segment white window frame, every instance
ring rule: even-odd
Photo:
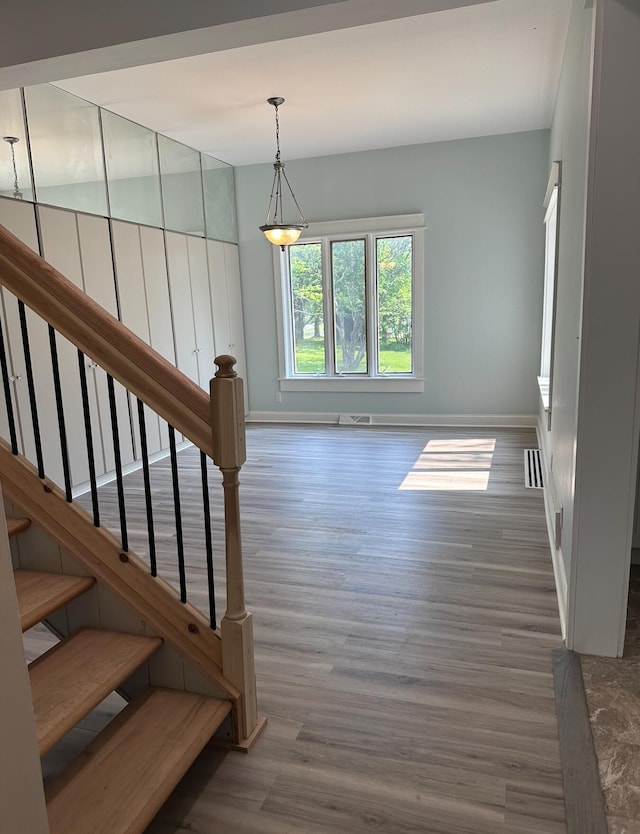
[[[375,238],[411,234],[413,238],[412,263],[412,372],[408,374],[373,374],[376,338],[368,339],[368,367],[373,370],[368,374],[356,374],[329,376],[317,374],[294,374],[293,344],[289,334],[293,333],[291,302],[289,290],[288,252],[273,246],[279,364],[279,385],[281,391],[314,391],[319,392],[360,391],[400,393],[405,392],[423,392],[424,385],[424,216],[419,214],[312,223],[301,235],[297,243],[317,242],[324,238],[339,240],[365,239],[366,257],[369,263],[375,264]],[[374,282],[367,282],[367,331],[375,334],[376,303]],[[325,321],[332,322],[333,310],[325,309]],[[325,308],[331,303],[325,292]],[[323,262],[323,272],[329,265]]]
[[[557,300],[557,274],[559,247],[561,162],[554,160],[544,200],[545,248],[545,258],[543,312],[540,373],[538,380],[542,400],[547,416],[547,429],[551,428],[551,412],[553,377],[555,336],[555,323]]]

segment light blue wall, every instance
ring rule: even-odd
[[[287,162],[287,173],[307,219],[316,221],[423,212],[425,217],[425,392],[421,394],[320,394],[283,391],[281,403],[275,403],[278,371],[272,248],[257,229],[264,219],[272,178],[271,164],[236,168],[238,220],[250,405],[250,411],[315,412],[397,414],[530,415],[537,413],[536,377],[539,363],[543,277],[543,239],[542,206],[548,174],[549,132],[538,131],[525,133],[396,148]]]

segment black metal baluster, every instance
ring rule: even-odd
[[[121,542],[123,551],[128,551],[128,537],[127,530],[125,501],[122,469],[118,423],[115,394],[114,381],[111,375],[107,374],[107,379],[112,431],[118,499],[121,533]]]
[[[85,357],[82,351],[78,350],[79,371],[84,419],[86,441],[93,512],[94,526],[100,528],[100,523],[96,476],[91,420],[85,364]]]
[[[44,479],[45,475],[40,431],[32,364],[25,308],[24,303],[18,299],[18,306],[22,337],[26,371],[34,438],[37,465],[39,478]]]
[[[180,590],[180,596],[183,603],[187,601],[186,581],[184,557],[184,550],[181,515],[177,461],[175,437],[175,432],[173,427],[169,426],[170,453],[173,487],[174,503],[176,526],[177,548]]]
[[[66,500],[70,503],[72,500],[71,481],[67,438],[59,368],[58,355],[54,328],[50,324],[48,327],[53,376],[61,451]]]
[[[157,576],[157,569],[154,526],[151,493],[146,427],[144,416],[144,405],[142,401],[138,399],[137,404],[140,433],[144,485],[146,509],[149,547],[149,552],[150,568],[152,576]]]
[[[0,363],[4,393],[6,403],[8,424],[10,436],[12,454],[16,455],[19,453],[14,413],[12,400],[8,367],[7,362],[4,335],[1,322],[0,323]]]
[[[208,484],[207,457],[205,453],[200,451],[202,480],[204,523],[208,589],[211,628],[216,629],[215,589],[213,565],[213,553],[210,512],[210,501]]]

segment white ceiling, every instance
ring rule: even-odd
[[[551,122],[572,0],[498,0],[477,5],[243,47],[61,81],[57,86],[234,165],[272,161],[275,148],[273,111],[265,99],[278,94],[287,100],[280,111],[282,155],[284,160],[402,145],[547,128]]]

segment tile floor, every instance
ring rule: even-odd
[[[624,656],[620,659],[581,656],[581,664],[591,723],[609,825],[609,834],[640,834],[640,565],[633,565],[631,573],[628,614]]]

